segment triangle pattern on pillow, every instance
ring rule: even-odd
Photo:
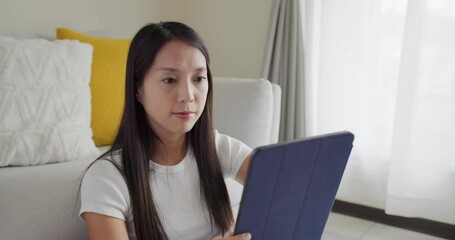
[[[81,151],[82,145],[80,140],[80,136],[84,133],[79,132],[75,130],[68,129],[64,131],[59,131],[58,134],[62,144],[64,151],[65,156],[66,156],[70,161],[79,158],[80,156],[76,153]],[[74,151],[71,149],[76,149],[80,151]]]
[[[30,74],[26,76],[29,77],[29,81],[37,85],[47,84],[46,78],[49,65],[50,57],[50,51],[49,47],[44,47],[44,49],[36,49],[36,47],[31,47],[28,49],[20,49],[21,53],[24,54],[23,61],[26,70]]]
[[[3,75],[8,75],[11,68],[12,58],[11,54],[12,50],[12,49],[8,47],[0,46],[0,76]],[[0,81],[12,80],[13,79],[1,78],[0,77]]]
[[[49,153],[45,151],[45,147],[47,140],[47,134],[43,132],[34,131],[29,133],[26,135],[18,135],[18,139],[22,144],[24,148],[23,150],[26,154],[25,153],[26,161],[27,165],[37,165],[41,162],[42,163],[48,163],[48,157]]]
[[[81,96],[80,92],[76,92],[69,89],[62,88],[59,92],[56,93],[58,96],[59,101],[58,102],[59,109],[58,113],[60,114],[62,119],[69,119],[77,116],[77,114],[81,111],[78,111],[82,105],[81,106],[82,99],[80,99],[84,96]]]
[[[50,90],[48,89],[42,89],[31,88],[27,89],[23,89],[20,95],[23,98],[25,105],[24,111],[25,109],[28,115],[27,118],[30,119],[30,123],[34,124],[35,126],[39,126],[40,120],[43,113],[43,108],[48,107],[50,106],[45,106],[45,102],[47,102],[49,97],[49,94]]]
[[[0,88],[0,122],[5,122],[2,120],[5,116],[6,118],[6,111],[8,107],[9,107],[11,103],[10,102],[11,98],[10,96],[12,93],[11,89],[9,89],[5,87],[6,88]],[[1,127],[0,125],[0,129],[2,129]]]
[[[0,122],[1,120],[0,129],[3,132],[7,132],[11,129],[19,129],[23,128],[27,125],[28,117],[24,107],[24,102],[17,93],[17,89],[13,89],[5,95],[5,99],[4,106],[0,114]]]
[[[58,76],[59,76],[58,80],[61,81],[69,81],[73,83],[74,84],[79,84],[82,86],[87,84],[89,82],[86,82],[87,78],[85,75],[85,77],[80,74],[82,72],[79,70],[84,69],[85,66],[82,66],[81,62],[76,59],[68,59],[66,58],[68,57],[61,53],[57,53],[54,58],[58,59],[55,61]]]

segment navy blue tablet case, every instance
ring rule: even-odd
[[[309,239],[313,240],[321,238],[324,228],[335,199],[335,196],[351,151],[354,135],[349,132],[340,132],[327,135],[317,136],[291,142],[266,146],[255,149],[250,165],[234,232],[236,234],[248,232],[252,234],[252,239],[282,240],[295,239],[304,240]]]

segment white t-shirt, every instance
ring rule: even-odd
[[[190,147],[181,163],[173,166],[164,166],[151,162],[154,169],[150,177],[150,181],[152,193],[160,219],[166,232],[171,240],[186,239],[209,239],[220,234],[221,230],[210,224],[210,217],[204,200],[200,190],[199,175],[196,160]],[[86,212],[93,212],[125,220],[130,240],[136,238],[130,200],[126,183],[121,174],[113,164],[106,160],[97,160],[89,169],[83,179],[81,187],[81,206],[79,214]],[[251,149],[243,143],[233,138],[215,131],[215,141],[218,156],[224,177],[229,178],[235,177],[245,158],[251,153]],[[114,155],[112,160],[121,165],[121,155]]]

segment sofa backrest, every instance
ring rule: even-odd
[[[281,88],[276,84],[272,84],[267,80],[261,79],[227,78],[217,77],[214,80],[214,125],[221,133],[225,133],[242,141],[252,148],[278,142],[278,137],[280,116],[281,94]]]

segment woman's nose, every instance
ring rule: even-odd
[[[193,87],[194,87],[191,83],[191,81],[181,84],[179,96],[179,102],[183,102],[182,103],[186,102],[190,103],[194,101],[194,91]]]

